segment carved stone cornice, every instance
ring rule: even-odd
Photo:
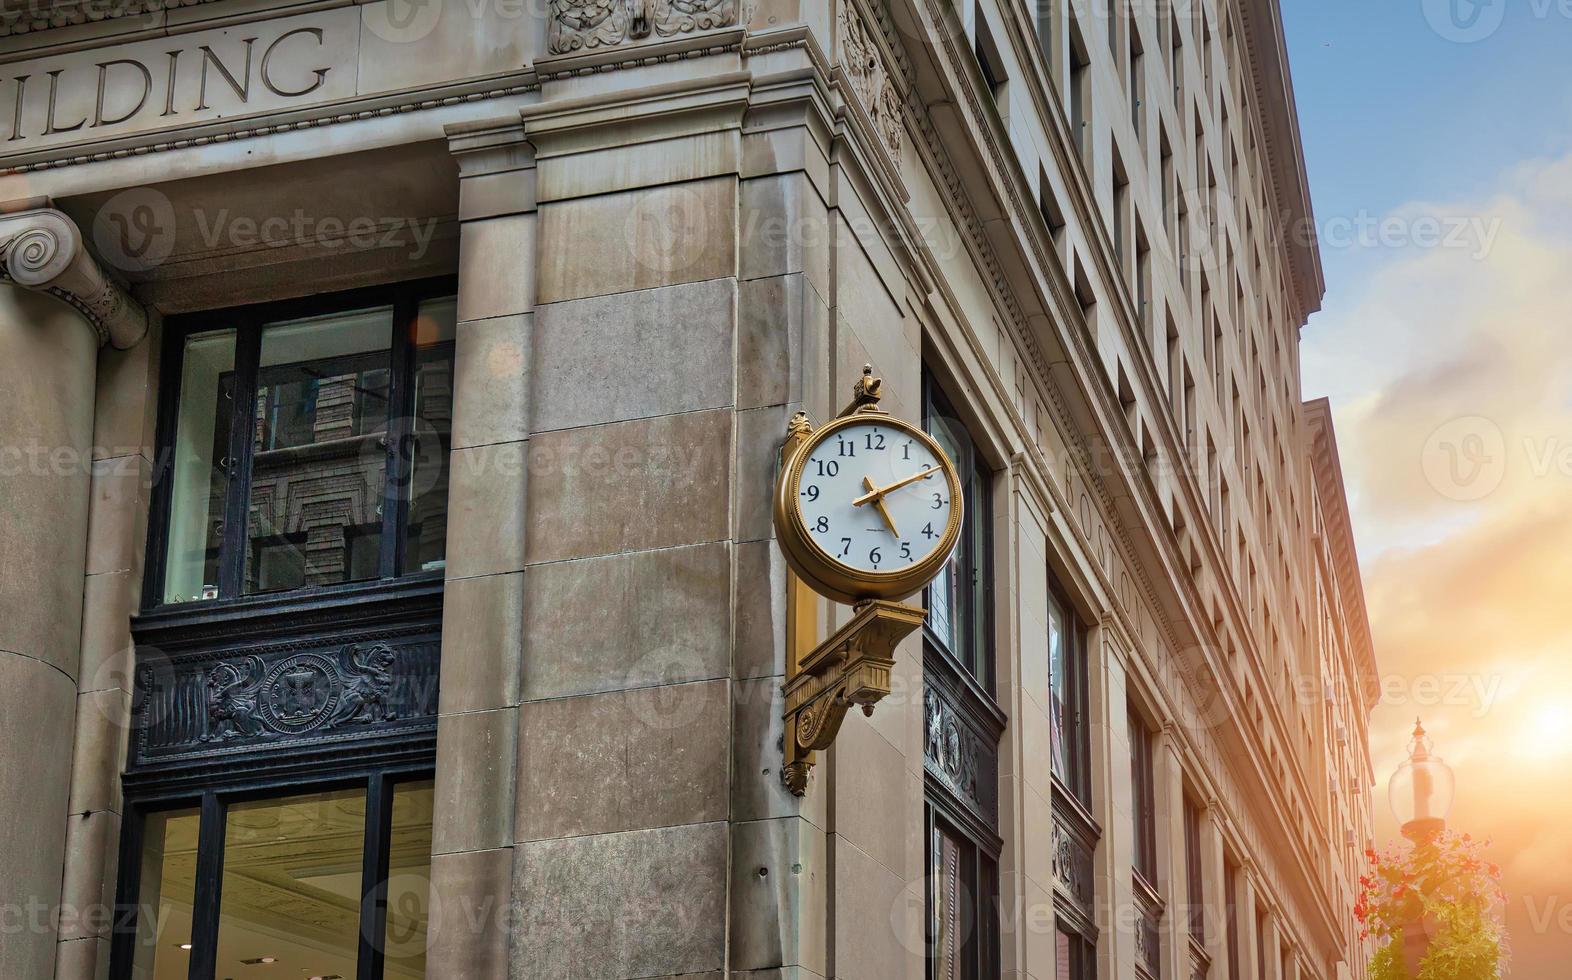
[[[549,54],[564,54],[614,46],[651,37],[665,38],[737,25],[740,0],[550,0]]]
[[[80,230],[66,214],[52,208],[42,207],[0,215],[0,280],[52,295],[75,307],[96,330],[101,345],[106,342],[121,350],[135,346],[147,332],[147,315],[143,307],[115,282],[86,250]]]

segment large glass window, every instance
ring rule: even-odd
[[[1204,905],[1204,869],[1200,835],[1201,807],[1187,795],[1184,802],[1184,821],[1188,915],[1188,930],[1195,943],[1205,946]]]
[[[996,864],[972,842],[929,808],[930,863],[927,934],[929,947],[928,968],[929,980],[985,980],[999,976],[999,951]]]
[[[989,472],[973,440],[931,378],[925,380],[924,416],[926,429],[940,444],[958,467],[963,489],[964,519],[959,542],[953,556],[927,588],[928,631],[984,689],[991,693],[991,667],[990,618],[988,614],[989,570],[988,528],[990,523],[988,500]]]
[[[450,443],[455,306],[445,283],[420,283],[198,315],[171,322],[180,381],[168,438],[161,583],[155,602],[177,603],[291,590],[440,570],[444,567],[448,452]]]
[[[1153,738],[1140,715],[1132,706],[1128,714],[1128,736],[1130,740],[1130,760],[1132,795],[1132,825],[1135,843],[1134,856],[1134,870],[1150,885],[1156,886],[1156,861],[1155,777],[1153,755]]]
[[[1051,764],[1053,772],[1068,790],[1084,803],[1089,802],[1089,772],[1087,762],[1089,747],[1086,711],[1086,648],[1085,631],[1080,625],[1073,609],[1055,590],[1049,594],[1049,631],[1051,735]]]
[[[195,976],[257,980],[298,980],[303,977],[414,978],[424,977],[432,816],[432,782],[377,775],[355,784],[260,798],[230,798],[210,792],[196,809],[132,810],[140,832],[141,859],[124,902],[133,914],[118,917],[116,941],[116,976],[144,980],[184,980]]]

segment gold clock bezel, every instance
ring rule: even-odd
[[[959,475],[953,461],[934,438],[917,426],[877,409],[868,408],[832,419],[809,434],[784,463],[777,486],[774,508],[774,523],[783,554],[794,572],[817,592],[833,600],[851,604],[870,599],[900,600],[921,590],[941,571],[957,544],[963,518],[964,500]],[[939,463],[950,490],[950,516],[939,543],[927,558],[899,570],[869,571],[844,564],[821,548],[811,537],[798,504],[802,474],[810,454],[830,436],[849,427],[871,424],[890,426],[925,444]]]

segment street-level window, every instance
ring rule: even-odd
[[[986,692],[992,694],[990,624],[988,597],[989,562],[988,531],[990,520],[988,500],[989,470],[973,440],[931,376],[924,382],[924,418],[926,430],[937,440],[957,466],[963,490],[964,516],[958,545],[952,557],[927,588],[928,632]]]
[[[178,389],[163,422],[160,485],[163,533],[152,536],[157,588],[149,597],[153,604],[170,604],[296,590],[419,573],[439,574],[445,563],[447,464],[451,421],[455,306],[450,281],[404,284],[172,319],[169,352]]]
[[[189,976],[246,977],[357,977],[363,980],[424,977],[433,811],[433,782],[378,772],[357,782],[263,797],[208,792],[194,802],[158,810],[155,804],[133,807],[130,817],[135,860],[115,932],[115,976],[143,980],[184,980]]]
[[[1089,745],[1086,705],[1086,632],[1080,625],[1074,611],[1056,590],[1051,589],[1049,597],[1048,644],[1050,663],[1051,758],[1052,772],[1077,799],[1089,804],[1090,784],[1088,763]]]

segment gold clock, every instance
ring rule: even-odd
[[[963,498],[957,469],[938,443],[921,429],[865,403],[855,404],[848,412],[788,442],[775,495],[774,522],[779,543],[792,570],[818,593],[839,602],[856,603],[871,599],[898,600],[916,593],[939,573],[957,543],[963,515]],[[806,430],[805,417],[797,424]]]

